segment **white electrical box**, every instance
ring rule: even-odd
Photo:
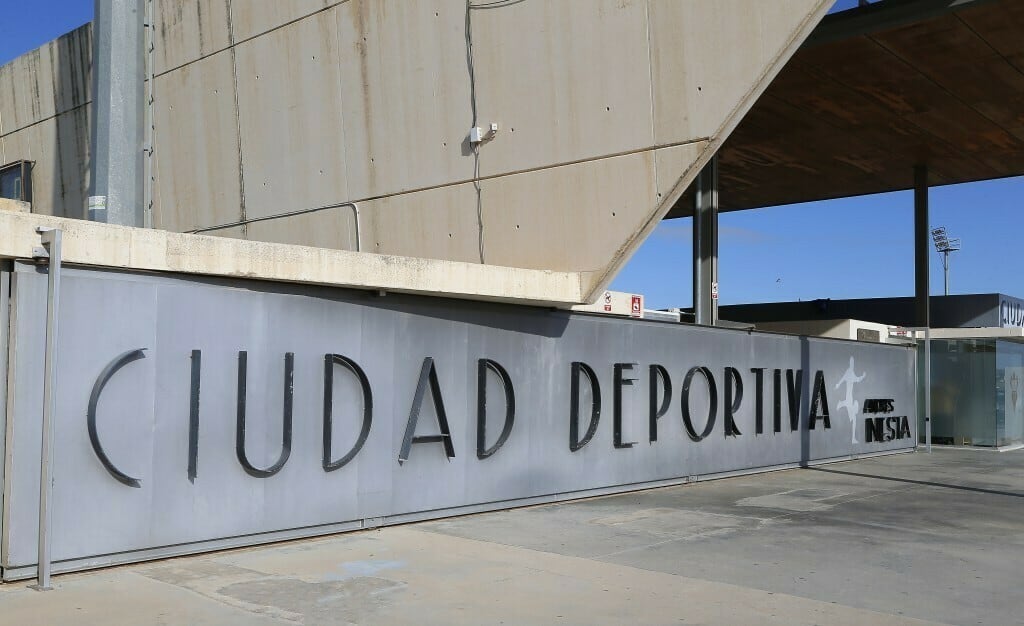
[[[492,139],[497,133],[500,127],[498,122],[492,122],[486,131],[480,127],[474,127],[470,129],[469,138],[471,144],[481,143]]]

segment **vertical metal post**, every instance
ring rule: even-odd
[[[145,222],[143,141],[145,120],[144,91],[145,63],[144,40],[144,20],[145,6],[137,0],[95,0],[95,11],[93,43],[93,105],[91,143],[91,170],[90,211],[87,219],[129,226],[143,226]]]
[[[922,164],[914,167],[914,235],[915,257],[915,295],[916,325],[925,331],[925,379],[924,384],[926,452],[931,452],[931,358],[930,333],[930,309],[928,251],[930,229],[929,224],[929,195],[927,166]]]
[[[930,327],[929,276],[929,242],[930,236],[929,223],[928,170],[926,165],[919,165],[914,167],[914,228],[915,270],[915,294],[916,326],[926,328]]]
[[[37,590],[43,591],[51,589],[50,580],[50,508],[52,493],[51,451],[53,438],[52,423],[55,410],[56,362],[61,265],[61,230],[41,227],[36,229],[41,237],[43,249],[35,252],[36,257],[48,258],[48,275],[46,339],[44,363],[43,406],[42,423],[38,533]]]
[[[932,436],[931,413],[931,347],[930,328],[925,328],[925,393],[925,426],[926,452],[931,453]]]
[[[944,282],[944,295],[949,295],[949,267],[948,263],[949,257],[949,252],[947,251],[943,253]]]
[[[698,174],[693,226],[693,295],[695,322],[702,325],[717,325],[718,318],[718,162],[716,154]]]

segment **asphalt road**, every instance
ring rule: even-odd
[[[465,517],[60,576],[53,591],[35,592],[25,582],[0,586],[0,624],[501,624],[990,624],[996,626],[1024,625],[1024,452],[938,450],[932,454],[904,454]]]

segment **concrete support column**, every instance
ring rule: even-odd
[[[919,327],[930,327],[929,276],[929,248],[930,244],[928,170],[926,165],[919,165],[914,167],[914,225],[915,291],[915,325]]]
[[[145,213],[143,203],[144,176],[143,153],[144,109],[144,4],[136,0],[96,0],[93,39],[93,106],[91,144],[91,172],[90,197],[105,198],[105,202],[90,201],[89,220],[128,226],[143,226]]]
[[[717,155],[714,155],[698,176],[693,226],[693,295],[695,323],[705,325],[718,325],[718,174]]]

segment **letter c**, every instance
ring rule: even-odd
[[[107,365],[96,380],[91,393],[88,406],[87,421],[89,436],[92,447],[96,455],[106,470],[118,481],[130,487],[141,488],[141,481],[122,472],[112,463],[106,454],[99,439],[96,424],[96,412],[99,399],[102,392],[107,383],[114,374],[126,365],[134,361],[145,358],[144,349],[137,349],[122,353]]]

